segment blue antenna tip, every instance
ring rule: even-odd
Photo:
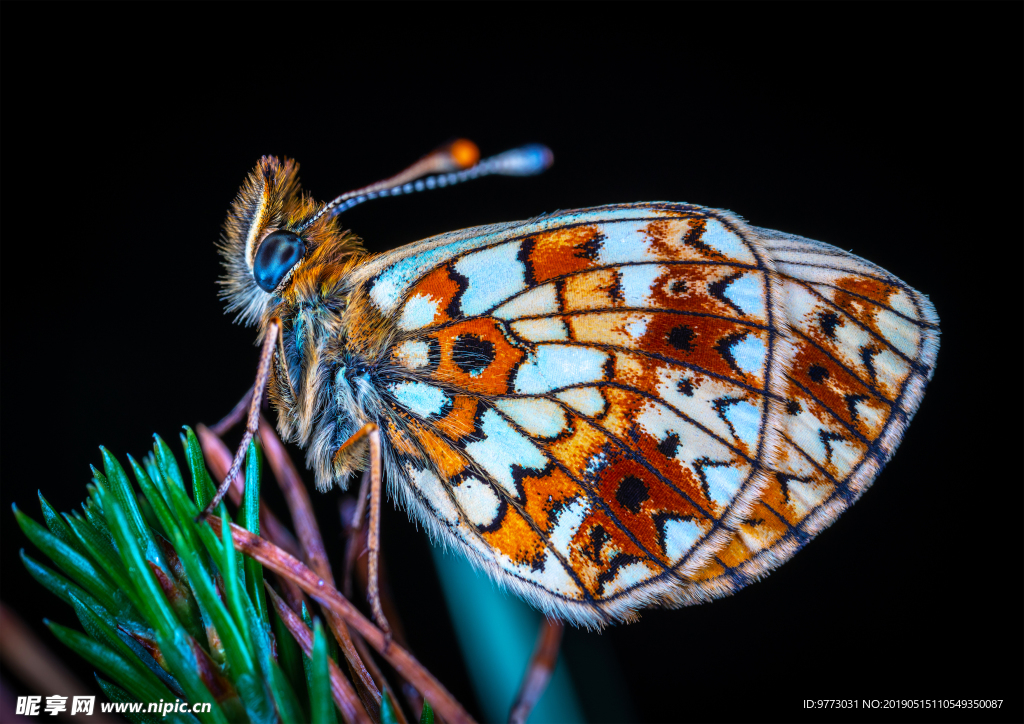
[[[539,174],[544,171],[552,165],[554,158],[552,151],[547,147],[541,144],[531,144],[502,153],[493,159],[498,167],[495,172],[505,175],[523,176]]]

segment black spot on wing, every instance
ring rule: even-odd
[[[820,365],[814,364],[808,370],[808,375],[810,379],[816,383],[821,383],[830,377],[828,370],[824,367]]]
[[[659,444],[657,449],[667,458],[671,459],[675,457],[677,451],[680,443],[680,436],[676,433],[672,433],[659,443]]]
[[[611,537],[602,525],[596,525],[589,531],[589,539],[587,543],[581,547],[581,552],[595,563],[600,564],[602,563],[601,551],[606,543],[611,540]]]
[[[454,343],[452,351],[452,361],[460,370],[467,374],[478,374],[485,370],[495,360],[495,347],[493,343],[474,334],[465,334],[457,337]]]
[[[581,244],[576,246],[573,253],[577,258],[581,258],[590,261],[596,260],[599,253],[606,238],[605,234],[598,234]]]
[[[607,290],[611,299],[620,304],[624,303],[625,299],[622,287],[622,276],[621,271],[618,271],[613,274],[613,280]]]
[[[694,349],[694,341],[696,334],[694,330],[688,325],[682,325],[672,329],[667,338],[669,344],[680,351],[689,352]]]
[[[827,311],[820,314],[819,320],[823,333],[829,339],[836,340],[836,327],[842,325],[842,321],[838,315],[831,311]]]
[[[628,476],[620,482],[616,492],[616,500],[623,508],[635,514],[639,512],[643,503],[650,497],[648,486],[641,480],[634,476]]]

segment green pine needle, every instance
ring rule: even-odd
[[[398,717],[395,711],[395,706],[393,702],[389,691],[385,688],[382,692],[381,709],[381,724],[398,724]]]
[[[434,713],[428,702],[424,699],[423,707],[420,718],[420,724],[434,724]]]
[[[218,536],[207,523],[195,523],[196,516],[212,498],[214,490],[197,437],[186,427],[183,439],[192,495],[170,448],[157,436],[152,453],[138,462],[128,456],[130,474],[110,452],[101,448],[103,472],[95,469],[83,510],[61,515],[39,494],[44,527],[13,506],[14,516],[27,538],[55,564],[57,571],[21,552],[22,561],[35,580],[71,606],[86,633],[52,622],[46,623],[58,640],[91,663],[104,678],[96,676],[102,691],[114,703],[209,702],[211,711],[192,714],[125,714],[132,721],[208,722],[217,724],[310,721],[338,724],[332,695],[328,659],[337,649],[319,621],[314,623],[314,657],[307,659],[267,604],[262,565],[234,551],[228,526]],[[261,448],[254,440],[246,457],[246,494],[236,519],[249,531],[259,534],[259,486],[263,469]],[[219,514],[229,521],[222,503]]]

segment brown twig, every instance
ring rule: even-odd
[[[375,662],[371,652],[364,639],[357,632],[352,638],[354,644],[362,659],[376,682],[380,682],[380,688],[389,690],[393,692],[396,690],[390,684],[380,668]],[[398,702],[393,700],[395,704],[394,711],[398,724],[408,724],[408,720],[405,715]],[[412,710],[414,712],[422,710],[422,701],[420,698],[419,707],[414,706]],[[403,679],[403,684],[409,688],[407,684]]]
[[[265,456],[284,496],[290,512],[298,539],[305,558],[311,568],[321,574],[325,571],[333,579],[330,569],[330,565],[307,489],[278,435],[271,425],[261,415],[260,420],[260,434]]]
[[[345,556],[343,566],[343,585],[342,590],[346,597],[352,599],[352,579],[357,559],[365,553],[367,546],[367,530],[364,521],[366,508],[363,502],[368,493],[370,480],[370,468],[364,471],[356,498],[347,497],[342,500],[339,513],[346,536]]]
[[[391,633],[390,627],[384,615],[380,600],[379,579],[380,523],[382,490],[382,457],[380,431],[376,423],[368,422],[352,435],[333,453],[332,459],[337,466],[345,450],[365,442],[369,447],[370,456],[369,481],[369,530],[367,540],[369,555],[368,599],[374,620],[380,629],[390,637]],[[357,511],[354,517],[355,523],[362,524],[362,511],[367,498],[365,487],[368,478],[364,474],[363,481],[357,501]]]
[[[339,513],[347,532],[344,586],[343,592],[346,598],[353,601],[353,572],[359,581],[362,595],[366,596],[368,575],[367,546],[368,526],[353,528],[354,513],[358,506],[352,496],[347,496],[341,502]],[[387,576],[386,560],[381,552],[380,557],[380,598],[384,614],[391,627],[391,632],[395,640],[404,647],[409,648],[404,632],[404,628],[393,600]],[[413,714],[422,710],[423,702],[422,697],[411,684],[399,675],[402,692]],[[353,637],[357,647],[362,652],[366,645],[358,634]],[[363,658],[369,667],[373,659],[363,654]],[[372,670],[375,680],[382,680],[376,670]],[[392,692],[396,690],[385,683]]]
[[[74,696],[94,696],[32,632],[13,611],[0,602],[0,660],[29,688],[43,695],[56,693],[68,697],[67,710],[61,717],[73,721],[79,717],[70,717],[70,704]],[[100,713],[97,706],[96,711],[88,721],[100,724],[115,724],[115,720]],[[5,714],[14,715],[13,707]]]
[[[540,631],[534,651],[519,691],[509,714],[509,724],[524,724],[546,688],[556,665],[564,628],[563,623],[545,618]]]
[[[324,580],[333,587],[334,578],[308,493],[291,459],[273,428],[260,416],[260,433],[266,457],[289,506],[296,531],[307,561],[312,569]],[[330,611],[325,611],[325,617],[330,628],[342,649],[351,672],[359,687],[359,693],[368,711],[379,720],[380,692],[354,645],[349,631],[343,620]]]
[[[268,541],[253,534],[239,526],[229,523],[234,547],[258,561],[271,570],[291,579],[323,606],[335,612],[389,662],[394,669],[420,691],[442,718],[451,724],[471,724],[474,720],[437,679],[428,671],[402,646],[393,641],[387,646],[385,634],[363,615],[331,585],[308,568],[303,563]],[[209,516],[207,520],[215,532],[221,533],[222,522],[219,517]]]
[[[346,722],[361,722],[371,724],[371,720],[352,687],[332,659],[328,658],[332,692],[335,703]],[[265,587],[272,604],[293,637],[307,656],[312,657],[313,647],[313,633],[302,620],[277,594],[266,581]]]
[[[386,560],[381,552],[379,556],[379,565],[380,599],[385,618],[391,626],[391,633],[395,640],[407,648],[408,643],[404,633],[404,629],[388,582]],[[364,596],[368,596],[369,568],[366,541],[368,530],[364,528],[354,536],[356,540],[356,547],[360,552],[356,557],[354,569],[355,577]]]

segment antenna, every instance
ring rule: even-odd
[[[553,162],[553,152],[542,144],[532,144],[513,149],[479,162],[479,150],[475,144],[465,139],[459,139],[427,155],[395,176],[343,194],[334,199],[297,230],[301,233],[323,215],[335,216],[359,204],[375,198],[413,193],[436,188],[442,188],[487,175],[525,176],[539,174],[551,166]]]

